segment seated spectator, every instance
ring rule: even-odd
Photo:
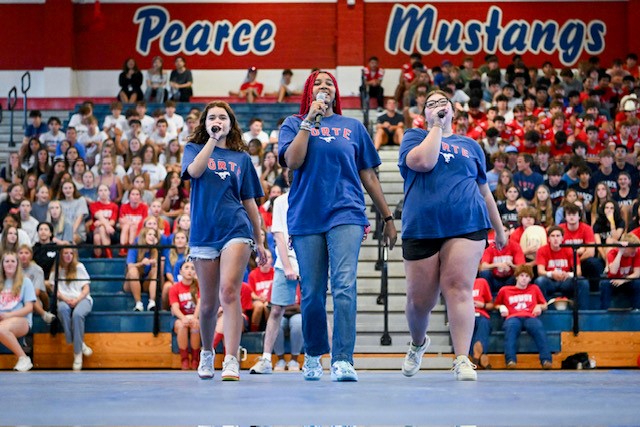
[[[595,243],[600,244],[606,243],[607,244],[616,243],[620,241],[626,227],[619,208],[616,203],[612,201],[607,201],[598,210],[596,220],[593,227]],[[604,260],[608,259],[607,254],[613,247],[598,247],[598,255]]]
[[[566,193],[568,187],[566,182],[561,179],[564,172],[563,167],[559,164],[552,164],[548,170],[548,177],[545,183],[549,191],[549,195],[554,211],[559,207]],[[556,225],[557,222],[553,221]]]
[[[396,101],[393,99],[388,99],[385,104],[385,113],[378,117],[376,127],[376,132],[374,138],[374,145],[377,150],[383,145],[389,144],[400,145],[404,131],[404,121],[403,117],[396,109]]]
[[[618,173],[618,191],[612,195],[613,199],[620,210],[621,215],[626,224],[630,222],[631,212],[632,205],[637,198],[637,188],[632,186],[632,182],[630,174],[624,170]]]
[[[289,370],[290,372],[299,371],[300,367],[298,360],[300,353],[303,348],[304,342],[302,330],[302,319],[300,307],[300,289],[298,285],[296,296],[296,301],[294,304],[284,307],[284,313],[281,319],[279,327],[279,331],[274,344],[274,352],[278,359],[273,369],[275,372]],[[291,356],[288,362],[284,359],[285,349],[285,337],[288,333],[290,344]]]
[[[276,153],[272,151],[267,151],[263,157],[261,170],[262,172],[260,176],[262,186],[265,194],[269,193],[269,189],[273,187],[279,174],[281,173],[281,167],[278,162]]]
[[[24,168],[23,170],[20,160],[18,152],[10,153],[5,166],[4,165],[0,171],[0,186],[2,190],[7,191],[8,186],[12,183],[21,184],[27,172]]]
[[[505,360],[508,369],[517,369],[517,345],[522,329],[526,330],[534,340],[539,351],[541,364],[543,369],[552,369],[552,357],[543,325],[539,318],[542,312],[547,309],[546,299],[536,284],[530,284],[533,277],[533,271],[530,266],[524,265],[516,268],[515,272],[516,282],[515,286],[507,286],[501,289],[495,301],[495,306],[499,309],[501,316],[505,318],[503,326],[505,333],[504,339],[505,349]]]
[[[12,213],[18,213],[20,204],[24,197],[24,187],[19,183],[13,183],[15,184],[10,184],[7,190],[7,198],[0,203],[0,221],[2,221],[7,214]]]
[[[549,188],[543,184],[536,188],[534,197],[530,205],[537,210],[537,215],[536,222],[546,228],[555,225],[554,211]]]
[[[176,218],[182,214],[184,206],[189,197],[189,193],[185,187],[185,182],[180,177],[179,172],[171,171],[173,172],[168,172],[163,182],[162,187],[157,190],[156,196],[161,202],[161,217],[168,222],[170,228],[171,228]]]
[[[262,176],[262,166],[264,154],[263,151],[263,146],[259,139],[255,138],[249,141],[247,147],[247,153],[249,154],[252,163],[258,176]]]
[[[65,217],[72,224],[73,240],[74,245],[86,242],[87,237],[85,221],[89,214],[88,207],[86,201],[77,190],[72,180],[64,180],[61,189],[57,196]]]
[[[62,124],[61,120],[57,117],[54,116],[49,118],[47,124],[49,131],[45,133],[40,135],[39,140],[42,145],[46,148],[50,156],[53,156],[59,143],[63,141],[66,137],[65,133],[61,131]]]
[[[110,104],[110,108],[111,114],[105,117],[102,128],[103,132],[109,136],[107,137],[114,139],[117,143],[123,136],[125,131],[128,127],[127,119],[122,113],[123,106],[121,102],[115,101]]]
[[[72,244],[73,240],[73,225],[68,220],[63,212],[60,201],[58,200],[52,200],[49,204],[48,209],[47,222],[51,224],[53,228],[53,232],[52,241],[57,244],[64,245]]]
[[[502,223],[506,225],[509,228],[515,228],[519,226],[518,213],[516,207],[516,202],[519,198],[520,192],[518,188],[515,184],[511,184],[505,189],[504,194],[505,196],[504,203],[498,205],[498,209],[500,214]],[[499,185],[496,191],[501,187]]]
[[[111,201],[117,204],[121,202],[123,194],[122,182],[118,175],[115,172],[116,157],[112,155],[105,155],[100,162],[99,172],[96,177],[95,184],[98,188],[101,185],[106,185],[109,191],[109,197]]]
[[[292,80],[293,73],[291,69],[286,69],[282,71],[282,76],[277,94],[277,102],[282,103],[288,98],[292,96],[300,95],[302,91],[301,91],[300,87],[293,83]]]
[[[89,169],[86,162],[82,158],[78,158],[72,163],[68,163],[72,166],[69,172],[72,176],[72,181],[73,179],[74,184],[79,191],[83,189],[84,185],[82,179],[83,174]],[[70,151],[68,149],[67,153]]]
[[[159,238],[163,242],[167,240],[171,233],[171,228],[169,222],[162,217],[162,199],[155,198],[149,206],[149,213],[148,215],[156,220],[157,227],[160,233]]]
[[[581,271],[580,262],[576,267],[576,276],[574,276],[573,253],[571,248],[561,246],[565,237],[565,230],[557,226],[552,226],[548,232],[548,244],[541,247],[538,251],[536,259],[538,274],[535,284],[539,286],[545,299],[554,294],[560,294],[561,296],[574,298],[574,302],[578,302],[578,307],[582,309],[589,309],[589,287],[588,283],[585,279],[581,278]],[[574,295],[574,280],[577,281],[577,296]]]
[[[152,67],[147,71],[146,88],[144,95],[144,100],[149,103],[153,102],[158,103],[164,102],[166,89],[165,88],[167,84],[168,78],[163,68],[163,58],[159,56],[155,56],[152,60]]]
[[[186,370],[190,369],[194,370],[198,367],[200,359],[200,347],[201,349],[199,314],[199,288],[194,265],[192,261],[187,261],[182,266],[180,270],[181,280],[175,283],[169,290],[169,300],[172,314],[175,318],[174,327],[181,360],[181,369]],[[189,354],[189,347],[191,347],[191,354]],[[189,361],[189,355],[191,355],[191,361]]]
[[[546,241],[542,241],[538,239],[523,238],[527,232],[527,234],[533,231],[526,231],[535,227],[540,227],[537,223],[539,214],[536,208],[528,206],[518,211],[518,220],[519,226],[512,231],[509,240],[521,246],[527,264],[532,266],[535,265],[536,254],[541,245],[546,244]],[[541,230],[542,234],[546,234],[543,228]]]
[[[569,205],[575,205],[579,207],[582,215],[581,221],[585,222],[584,221],[584,211],[583,207],[582,202],[578,197],[578,192],[573,188],[569,188],[566,192],[565,196],[562,202],[556,211],[555,217],[555,221],[556,225],[560,225],[560,224],[565,222],[564,208]]]
[[[78,191],[85,200],[87,204],[95,202],[98,198],[97,188],[95,184],[95,178],[94,173],[90,170],[86,170],[82,176],[82,187]]]
[[[503,286],[515,284],[515,280],[513,273],[514,269],[519,265],[525,264],[526,261],[523,252],[519,243],[509,238],[512,229],[503,224],[503,229],[508,240],[504,248],[499,251],[493,242],[484,251],[481,261],[479,277],[485,280],[490,286],[491,294],[496,295]]]
[[[564,229],[564,244],[595,244],[595,239],[593,229],[587,224],[580,221],[580,207],[568,205],[565,209],[565,222],[559,225]],[[583,247],[577,250],[584,276],[595,281],[600,277],[605,267],[605,261],[595,256],[595,251],[594,247],[588,248]],[[597,290],[597,281],[594,287]]]
[[[162,288],[162,297],[163,309],[167,309],[170,307],[168,298],[171,287],[180,280],[180,276],[181,267],[185,262],[189,252],[188,241],[188,234],[179,230],[174,233],[171,243],[174,247],[165,251],[164,258],[164,282]]]
[[[172,170],[176,172],[180,172],[181,168],[181,164],[184,147],[179,143],[178,139],[174,138],[169,141],[163,153],[160,154],[158,162],[164,165],[166,170],[168,171]]]
[[[607,262],[608,266],[607,275],[607,280],[600,280],[600,308],[606,310],[610,308],[613,293],[623,293],[631,297],[629,306],[636,310],[640,310],[640,254],[637,247],[626,247],[630,244],[640,244],[640,238],[633,234],[629,233],[622,236],[620,243],[621,247],[611,248],[607,256]]]
[[[269,316],[269,303],[272,285],[274,276],[273,259],[270,251],[266,250],[267,254],[267,262],[262,266],[253,269],[249,275],[248,283],[252,291],[253,308],[251,320],[251,331],[256,331],[261,330],[261,323],[267,321]]]
[[[141,89],[143,81],[143,77],[142,74],[138,68],[136,61],[132,58],[128,58],[123,65],[123,69],[119,76],[119,82],[120,90],[117,97],[122,103],[134,103],[144,97]]]
[[[261,142],[263,149],[269,142],[269,136],[263,129],[263,120],[256,117],[252,117],[249,122],[249,130],[243,133],[243,138],[244,142],[248,144],[252,139],[257,139]]]
[[[28,146],[31,140],[35,138],[37,140],[39,136],[47,132],[48,128],[47,124],[42,121],[42,113],[38,110],[31,110],[29,113],[29,119],[30,123],[26,126],[22,144]],[[35,154],[35,151],[32,153]]]
[[[176,135],[168,132],[168,124],[167,120],[162,117],[157,120],[154,130],[149,136],[149,138],[146,143],[153,145],[156,150],[156,154],[160,155],[160,154],[164,152],[169,142],[170,141],[175,138]]]
[[[21,201],[19,209],[20,217],[20,228],[28,235],[30,242],[29,246],[33,245],[37,240],[37,234],[36,229],[39,221],[32,216],[31,215],[32,207],[32,203],[27,198]]]
[[[37,265],[43,269],[45,284],[48,290],[53,289],[48,282],[48,280],[51,270],[58,255],[58,251],[57,244],[52,241],[54,230],[53,225],[48,222],[41,222],[38,226],[37,230],[38,234],[38,241],[33,246],[33,258]]]
[[[161,118],[163,118],[167,121],[168,127],[168,131],[175,139],[182,132],[184,125],[184,120],[181,115],[176,113],[176,102],[172,100],[167,100],[164,104],[165,108],[164,111],[164,115],[161,115]]]
[[[17,244],[18,246],[14,248],[12,246],[12,251],[17,252],[17,247],[24,244],[31,246],[32,244],[31,240],[29,236],[21,227],[20,217],[19,213],[11,213],[6,216],[2,222],[3,231],[0,235],[0,240],[4,239],[5,235],[5,230],[7,230],[11,227],[15,228],[17,233]]]
[[[125,281],[123,288],[124,292],[131,292],[135,301],[135,305],[133,310],[139,312],[144,311],[141,295],[142,291],[149,291],[149,301],[147,307],[148,311],[154,310],[156,306],[155,300],[157,284],[156,280],[158,271],[158,250],[155,248],[140,248],[132,247],[127,254],[127,267]],[[144,245],[155,246],[159,243],[158,234],[157,230],[144,227],[138,235],[138,244]]]
[[[0,253],[9,252],[17,253],[19,245],[18,240],[18,231],[17,227],[13,226],[5,226],[2,233],[2,237],[0,240]]]
[[[115,237],[116,230],[115,227],[118,220],[118,205],[111,201],[108,187],[105,183],[98,186],[98,200],[89,205],[90,218],[87,222],[89,229],[93,234],[93,244],[99,246],[110,246],[112,242],[112,237]],[[94,248],[94,255],[97,259],[101,257],[112,258],[112,253],[111,248]]]
[[[148,182],[149,184],[148,175],[144,172],[140,173],[142,174],[135,175],[132,179],[129,189],[123,196],[122,203],[129,203],[129,198],[130,190],[134,188],[138,189],[140,193],[142,198],[142,202],[149,206],[155,198],[155,193],[148,189]],[[128,180],[129,176],[124,179]]]
[[[489,346],[489,339],[491,332],[491,325],[489,312],[494,308],[492,293],[489,288],[489,285],[485,279],[478,278],[474,280],[473,294],[475,313],[475,322],[473,336],[471,342],[471,348],[469,352],[472,362],[484,369],[490,369],[489,359],[487,354]]]
[[[80,145],[84,148],[85,152],[84,158],[91,167],[96,163],[96,157],[101,149],[106,140],[110,139],[106,133],[98,128],[98,119],[94,116],[90,116],[87,120],[87,132],[78,138],[78,143],[75,145]],[[68,149],[65,157],[69,165],[74,164],[68,157],[69,149]],[[80,155],[80,151],[76,154]]]
[[[382,81],[384,76],[385,70],[379,66],[379,59],[375,56],[369,57],[368,65],[362,69],[365,88],[370,98],[376,100],[378,111],[382,111],[384,104],[385,106],[384,97],[384,90],[382,86]],[[395,99],[394,104],[395,106]]]
[[[149,183],[150,189],[155,190],[160,188],[167,174],[166,168],[158,162],[158,156],[153,146],[149,144],[145,144],[142,149],[142,158],[143,162],[142,167],[142,171],[148,174],[149,178]]]
[[[264,203],[259,206],[259,212],[262,218],[263,224],[266,231],[269,232],[271,231],[273,212],[273,206],[274,200],[282,194],[282,190],[279,186],[275,185],[269,189],[268,194],[268,199]]]
[[[38,137],[31,137],[28,141],[23,143],[19,151],[19,156],[22,168],[28,171],[36,164],[37,158],[37,152],[42,148],[47,149],[39,141]],[[45,123],[42,125],[46,127]]]
[[[532,170],[533,163],[533,157],[529,154],[525,153],[523,154],[519,154],[517,158],[517,164],[518,172],[515,173],[513,177],[514,182],[520,191],[522,197],[528,200],[532,200],[536,189],[539,185],[543,184],[544,180],[542,176]]]
[[[57,293],[58,315],[64,331],[66,342],[73,345],[74,356],[72,368],[76,371],[81,370],[83,365],[83,356],[90,357],[94,351],[84,342],[85,320],[92,308],[93,300],[90,294],[90,277],[84,265],[78,261],[78,255],[76,250],[71,248],[65,248],[61,250]],[[53,270],[50,277],[51,284],[57,279]]]
[[[245,98],[248,103],[252,103],[262,96],[264,85],[257,81],[257,69],[254,65],[248,69],[245,79],[240,87],[239,92],[234,92],[230,91],[229,94],[231,96],[237,96],[243,98]]]
[[[0,292],[0,342],[19,358],[13,369],[20,372],[28,371],[34,366],[31,360],[25,353],[18,339],[27,335],[32,325],[32,314],[36,297],[35,291],[30,279],[24,276],[16,253],[12,252],[5,252],[1,258],[0,280],[3,286]]]
[[[118,222],[120,229],[120,245],[132,245],[137,237],[138,231],[142,222],[148,215],[148,206],[141,201],[140,190],[134,187],[129,191],[129,201],[121,205],[118,217]],[[127,251],[124,247],[119,252],[121,256],[126,255]]]
[[[185,59],[181,56],[177,56],[175,60],[175,69],[171,71],[169,79],[170,83],[170,89],[171,99],[176,102],[189,102],[191,97],[193,96],[193,79],[191,71],[187,69]]]
[[[503,169],[498,176],[498,181],[496,187],[493,191],[494,198],[498,207],[506,202],[506,192],[507,188],[514,184],[512,177],[512,172],[507,169]],[[519,196],[519,189],[518,194]]]
[[[33,261],[33,249],[28,245],[21,245],[17,253],[23,272],[24,276],[29,278],[33,284],[36,295],[36,300],[34,304],[34,312],[42,317],[43,321],[49,325],[57,317],[50,312],[49,311],[49,291],[45,284],[44,270]]]

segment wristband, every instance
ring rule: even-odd
[[[385,216],[384,221],[385,223],[393,220],[393,217],[394,216],[390,215],[386,217]]]
[[[313,125],[312,124],[309,120],[306,119],[302,121],[300,126],[300,130],[304,130],[310,132],[312,128]]]

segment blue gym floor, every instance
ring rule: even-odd
[[[404,378],[399,371],[361,371],[359,383],[332,383],[327,371],[320,382],[305,382],[299,373],[284,373],[269,375],[251,375],[242,370],[240,382],[221,382],[218,370],[213,381],[199,381],[194,371],[85,371],[81,372],[39,371],[24,373],[0,372],[0,425],[190,425],[194,426],[227,425],[432,425],[451,426],[457,425],[548,426],[566,425],[597,426],[640,426],[640,370],[597,370],[588,371],[480,371],[478,382],[455,382],[450,371],[422,371],[412,378]]]

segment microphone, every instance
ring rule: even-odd
[[[219,126],[215,125],[213,125],[211,129],[212,133],[215,134],[221,131],[221,128]]]
[[[444,110],[442,110],[437,113],[438,117],[442,119],[446,116],[446,111]]]
[[[314,127],[315,129],[319,129],[321,120],[323,116],[324,115],[320,113],[316,115],[314,122]],[[326,98],[326,93],[322,92],[319,92],[316,97],[316,101],[322,101],[324,102]]]

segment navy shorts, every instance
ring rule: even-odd
[[[454,238],[461,238],[476,241],[488,240],[488,230],[486,229],[460,235],[443,238],[421,239],[403,239],[402,244],[403,258],[410,261],[428,258],[438,253],[445,242]]]

